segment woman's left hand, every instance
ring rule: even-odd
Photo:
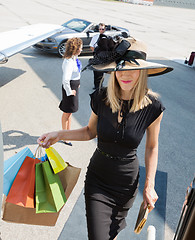
[[[143,193],[144,207],[145,209],[149,204],[149,212],[151,212],[155,206],[156,201],[158,200],[158,196],[154,188],[154,186],[149,185],[145,185]]]

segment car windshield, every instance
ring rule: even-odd
[[[86,27],[90,25],[90,22],[84,20],[78,19],[73,19],[63,24],[62,26],[69,28],[78,32],[82,32]]]

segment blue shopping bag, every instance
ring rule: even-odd
[[[3,193],[7,196],[13,183],[16,176],[21,166],[24,161],[24,159],[28,156],[32,158],[34,158],[34,156],[30,149],[27,147],[25,148],[13,156],[8,159],[4,162],[4,168],[3,185]]]
[[[49,160],[48,159],[48,157],[46,153],[45,155],[39,158],[42,162]]]

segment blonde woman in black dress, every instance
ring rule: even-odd
[[[65,140],[86,141],[97,137],[97,147],[90,161],[86,175],[85,186],[85,198],[88,235],[88,240],[116,240],[118,233],[127,226],[125,219],[129,210],[132,206],[138,191],[139,173],[139,164],[137,156],[137,148],[146,132],[145,157],[146,176],[143,194],[143,199],[145,207],[150,204],[150,211],[153,209],[158,198],[155,188],[155,176],[157,167],[158,155],[158,140],[161,120],[163,116],[164,107],[159,99],[157,94],[148,89],[147,84],[147,77],[163,74],[172,70],[172,68],[159,64],[157,64],[146,61],[146,49],[143,43],[134,39],[128,39],[130,46],[125,54],[115,61],[98,65],[92,65],[95,70],[112,73],[107,88],[103,88],[99,91],[97,90],[91,94],[91,104],[92,112],[87,126],[77,130],[51,132],[43,135],[37,140],[39,144],[46,148],[60,140]]]
[[[81,53],[82,49],[82,40],[79,38],[70,38],[66,43],[66,48],[64,56],[64,60],[62,66],[63,73],[62,82],[62,100],[60,103],[59,108],[63,111],[62,118],[62,129],[65,130],[70,130],[71,124],[71,119],[72,113],[78,111],[78,89],[80,85],[80,80],[81,64],[79,60],[78,59],[78,55]],[[66,144],[72,146],[71,142],[62,141]]]

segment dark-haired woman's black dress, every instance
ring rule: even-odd
[[[117,235],[126,225],[125,218],[127,215],[128,211],[132,206],[138,190],[139,168],[139,164],[137,156],[137,148],[147,128],[165,109],[160,101],[151,96],[149,96],[153,103],[134,113],[129,113],[128,101],[123,101],[122,119],[121,123],[118,123],[118,113],[113,113],[109,106],[105,104],[106,94],[106,88],[102,88],[98,93],[98,90],[91,94],[91,107],[93,111],[98,117],[97,131],[98,135],[98,143],[97,148],[90,161],[86,175],[85,186],[85,193],[86,211],[88,231],[88,236],[89,240],[113,240]]]

